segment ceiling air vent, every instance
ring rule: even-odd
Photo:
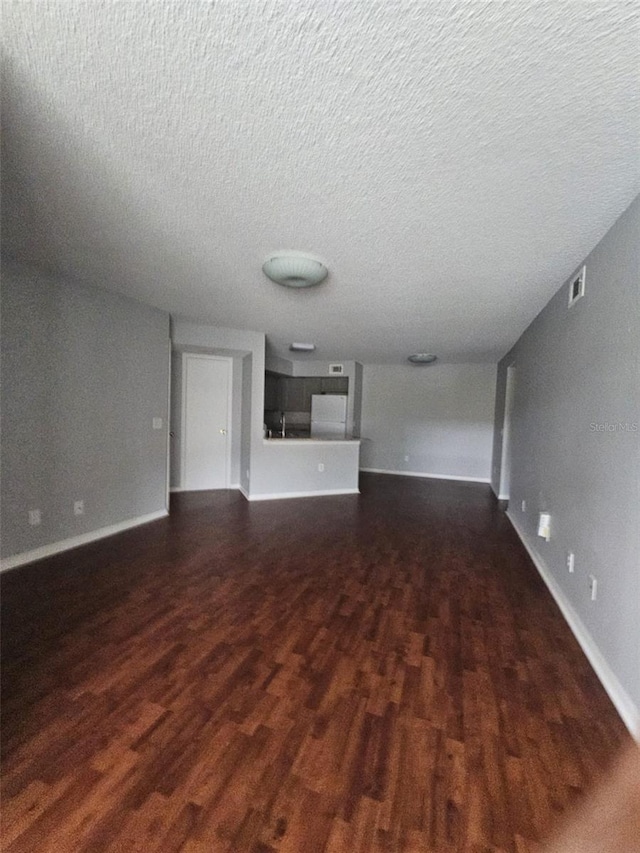
[[[342,375],[344,372],[344,364],[329,364],[329,373],[332,375]]]
[[[586,266],[583,266],[577,276],[571,280],[569,288],[569,295],[568,306],[570,307],[575,304],[576,301],[584,295],[585,289]]]

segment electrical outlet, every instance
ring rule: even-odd
[[[41,524],[41,511],[38,509],[32,509],[34,510],[29,510],[28,515],[28,522],[30,526],[37,526]]]
[[[155,430],[161,430],[163,425],[163,419],[159,417],[154,417],[152,420],[152,428]]]
[[[569,573],[574,573],[575,567],[575,554],[572,552],[568,552],[567,557],[567,569]]]
[[[590,598],[593,603],[597,600],[597,580],[594,575],[589,575]]]
[[[526,500],[522,500],[521,505],[521,510],[522,512],[526,512]]]
[[[404,457],[404,461],[407,462],[409,462],[409,455],[405,455]]]
[[[84,500],[78,500],[74,502],[73,508],[75,516],[82,516],[84,513]]]
[[[324,463],[319,463],[318,466],[318,471],[320,472],[324,472],[325,468],[325,467]]]

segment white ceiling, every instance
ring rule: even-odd
[[[634,2],[539,0],[535,2],[428,2],[424,0],[170,0],[56,0],[3,0],[5,251],[17,258],[128,294],[172,312],[224,326],[265,331],[276,352],[284,354],[290,340],[316,342],[315,357],[398,363],[415,350],[436,351],[444,361],[492,361],[501,356],[640,190],[640,4]],[[325,259],[331,276],[314,291],[283,290],[263,276],[260,264],[272,249],[307,250]]]

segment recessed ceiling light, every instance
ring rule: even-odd
[[[310,287],[318,284],[326,278],[328,271],[325,265],[314,258],[301,254],[294,253],[290,254],[282,253],[268,258],[262,268],[265,274],[273,281],[284,286],[296,288]]]
[[[416,353],[408,357],[408,361],[414,364],[422,365],[431,364],[437,360],[437,356],[433,354],[425,353]]]
[[[311,343],[299,343],[295,342],[290,344],[289,350],[295,352],[311,352],[315,351],[315,345]]]

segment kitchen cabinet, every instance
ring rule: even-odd
[[[303,380],[303,409],[300,411],[311,412],[311,396],[317,394],[322,394],[322,377],[305,377]]]
[[[348,394],[348,384],[349,382],[348,377],[343,377],[339,376],[337,377],[321,377],[321,381],[322,385],[320,393],[329,394]]]
[[[280,410],[285,411],[293,412],[304,411],[304,379],[297,377],[282,377],[280,381],[281,389],[281,401]]]
[[[282,376],[266,373],[265,378],[265,411],[311,412],[311,396],[318,394],[348,394],[348,377],[296,377]]]
[[[265,376],[265,384],[264,407],[265,411],[274,411],[279,409],[279,377],[275,375],[266,373]]]

